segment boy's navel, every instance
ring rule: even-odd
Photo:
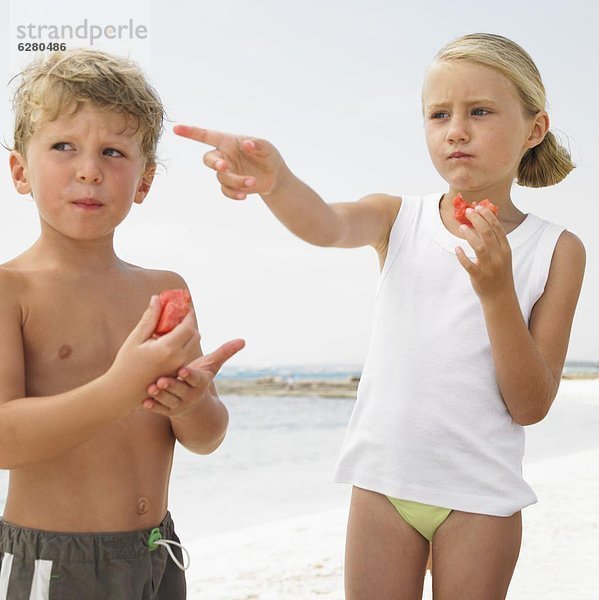
[[[59,349],[58,351],[58,355],[59,359],[64,359],[68,358],[71,354],[72,350],[71,346],[67,344],[63,344]]]
[[[138,514],[142,515],[146,513],[149,509],[150,501],[146,498],[143,497],[138,500],[137,506],[137,510]]]

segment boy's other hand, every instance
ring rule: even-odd
[[[278,150],[268,141],[247,136],[236,135],[184,125],[176,125],[173,130],[178,135],[215,147],[206,153],[203,158],[205,164],[216,172],[223,194],[234,200],[245,200],[248,194],[255,193],[266,196],[272,193],[279,185],[281,180],[288,171],[286,166]]]
[[[224,363],[245,346],[245,340],[237,339],[225,343],[212,353],[198,357],[187,365],[179,369],[177,378],[161,377],[147,388],[148,393],[151,397],[144,400],[143,404],[145,408],[168,417],[182,417],[196,408],[210,395],[210,389],[212,381]]]

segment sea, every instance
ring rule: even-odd
[[[230,413],[230,426],[223,444],[213,455],[198,458],[179,447],[176,453],[171,488],[171,507],[184,520],[192,539],[337,508],[349,505],[350,486],[333,483],[333,475],[346,428],[355,402],[351,399],[322,398],[315,396],[286,396],[278,397],[221,395]],[[557,398],[548,416],[540,423],[528,427],[524,465],[599,447],[599,379],[563,381]],[[361,368],[346,365],[334,367],[305,366],[225,368],[219,377],[223,379],[292,378],[296,380],[344,380],[360,376]],[[594,375],[599,372],[599,363],[569,363],[566,373]],[[196,496],[197,508],[191,512],[192,496]],[[193,486],[188,485],[193,473],[197,473]]]
[[[285,365],[271,366],[273,365],[230,367],[225,364],[217,376],[217,380],[249,380],[269,378],[278,378],[286,380],[290,377],[298,381],[304,380],[327,381],[342,381],[361,376],[361,366],[353,365]]]
[[[251,380],[271,377],[285,380],[292,378],[297,381],[306,380],[327,380],[334,381],[347,380],[351,378],[360,377],[362,369],[359,365],[286,365],[237,366],[233,367],[224,365],[216,379],[229,380]],[[563,373],[567,376],[599,376],[599,361],[566,361]]]
[[[204,456],[196,455],[177,445],[171,479],[169,506],[178,527],[190,542],[223,533],[348,506],[350,486],[332,483],[335,465],[354,403],[352,399],[322,398],[314,396],[289,396],[277,397],[224,395],[220,397],[229,410],[230,422],[226,438],[214,453]],[[599,447],[599,380],[563,380],[558,397],[548,416],[541,423],[528,427],[525,465],[563,455]],[[359,376],[361,369],[348,367],[296,367],[225,368],[219,378],[254,379],[260,377],[333,380]],[[574,372],[598,372],[598,363],[575,363],[568,366]],[[7,485],[7,472],[0,473],[0,511],[4,503]]]

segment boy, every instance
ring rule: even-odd
[[[185,577],[169,557],[163,542],[178,541],[167,509],[168,483],[175,439],[195,453],[210,453],[222,443],[229,415],[217,395],[212,380],[224,362],[244,346],[242,339],[229,342],[210,355],[202,356],[195,319],[192,312],[171,332],[158,338],[154,333],[161,309],[156,295],[163,289],[187,287],[176,273],[142,269],[117,258],[113,246],[113,232],[135,203],[141,204],[150,190],[156,163],[155,153],[164,113],[160,100],[133,63],[101,52],[74,50],[52,55],[26,69],[15,97],[15,145],[9,159],[16,192],[33,195],[39,212],[42,234],[32,247],[0,268],[0,467],[11,470],[4,520],[0,522],[0,598],[123,599],[158,598],[172,600],[185,597]]]

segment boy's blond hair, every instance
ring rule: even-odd
[[[21,74],[21,81],[14,95],[13,104],[15,114],[14,149],[25,157],[30,139],[37,127],[66,113],[74,114],[85,104],[101,109],[119,113],[134,120],[134,125],[141,138],[141,150],[146,159],[146,166],[154,166],[157,161],[156,152],[158,141],[162,132],[165,112],[159,96],[146,80],[140,68],[130,60],[101,51],[86,49],[73,49],[63,52],[55,52],[31,63]]]

